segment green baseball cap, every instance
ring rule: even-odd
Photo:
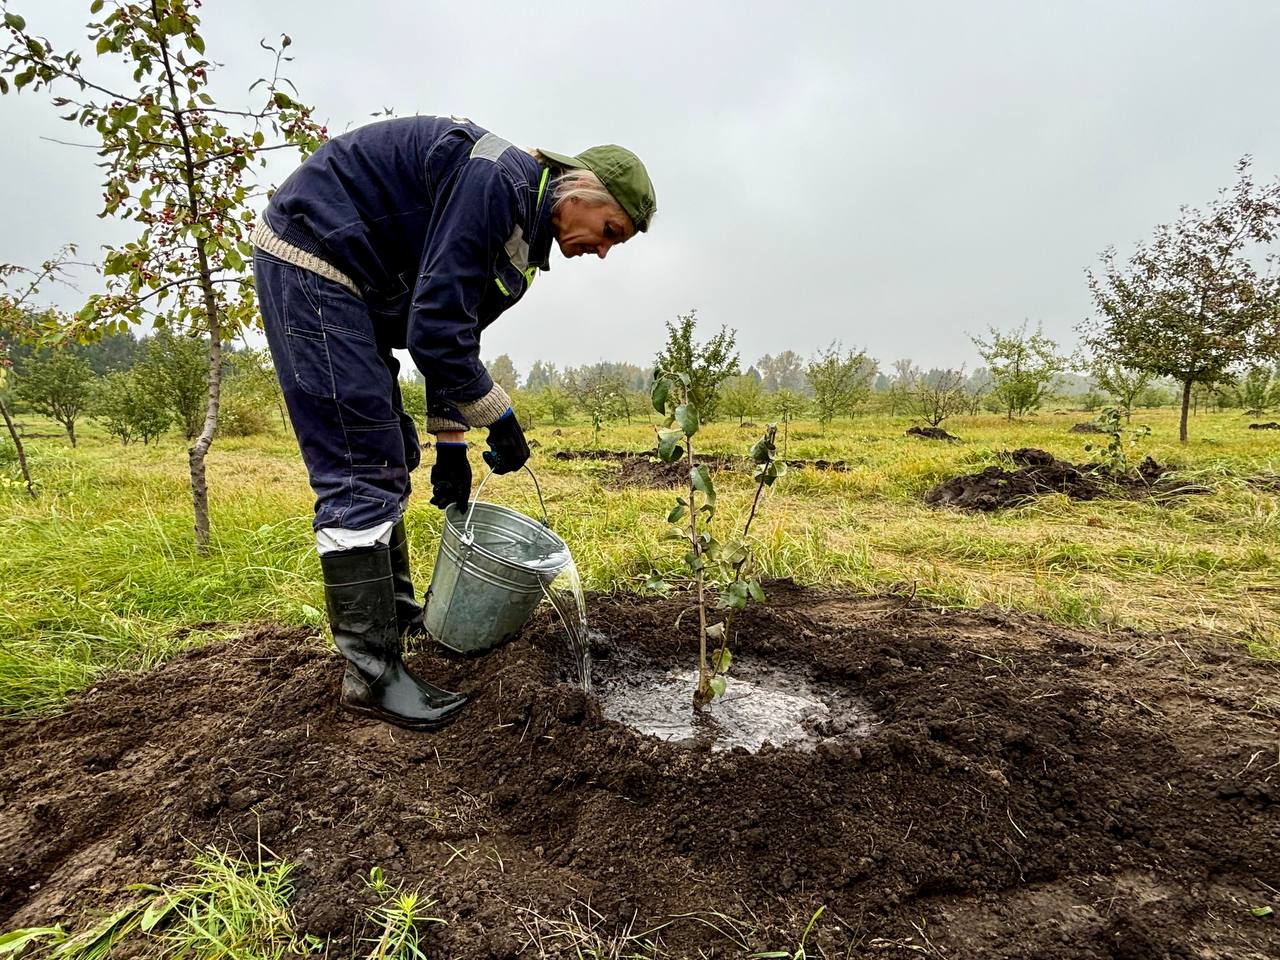
[[[642,162],[634,153],[621,146],[609,144],[590,147],[577,155],[566,155],[540,149],[540,153],[549,160],[565,167],[586,169],[593,172],[632,220],[638,232],[646,232],[656,209],[656,196],[652,182]]]

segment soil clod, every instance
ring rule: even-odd
[[[1207,487],[1169,482],[1166,478],[1169,470],[1147,456],[1132,472],[1119,473],[1110,471],[1098,464],[1073,464],[1059,460],[1046,451],[1035,448],[1021,448],[1004,455],[1016,470],[992,465],[978,473],[951,478],[937,485],[925,494],[925,502],[933,506],[988,512],[1023,505],[1044,494],[1061,493],[1074,500],[1163,498],[1211,492]]]
[[[952,442],[959,441],[960,438],[951,434],[941,427],[929,426],[912,426],[906,430],[906,435],[928,439]]]

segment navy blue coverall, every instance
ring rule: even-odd
[[[435,432],[491,425],[509,409],[510,401],[484,368],[479,357],[481,331],[522,296],[539,268],[545,269],[553,237],[546,168],[525,152],[468,121],[417,116],[372,124],[327,141],[277,190],[253,234],[255,280],[267,338],[316,499],[315,528],[361,531],[399,520],[409,494],[409,473],[421,461],[417,432],[402,403],[393,349],[406,348],[425,379],[429,430]]]

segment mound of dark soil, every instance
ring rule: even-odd
[[[1280,430],[1280,423],[1273,421],[1269,422],[1261,423],[1251,423],[1248,428],[1256,430]]]
[[[668,463],[655,458],[641,457],[630,457],[619,460],[620,467],[618,476],[605,485],[614,489],[633,487],[651,487],[670,488],[688,485],[690,473],[689,466],[685,462]]]
[[[1068,432],[1075,434],[1101,434],[1105,432],[1099,425],[1093,422],[1081,422],[1073,425]]]
[[[1273,903],[1279,850],[1277,664],[1249,659],[1240,649],[1185,636],[1089,635],[994,611],[942,612],[902,600],[814,592],[781,583],[767,585],[770,602],[740,615],[739,650],[800,675],[840,686],[870,705],[878,721],[864,740],[827,740],[815,751],[710,752],[662,743],[602,718],[596,702],[563,682],[563,644],[557,626],[541,614],[520,639],[480,660],[417,659],[426,674],[476,696],[457,725],[439,734],[410,734],[335,710],[340,662],[305,632],[265,626],[187,654],[152,672],[105,681],[48,719],[9,723],[0,732],[0,929],[78,919],[84,910],[119,903],[126,883],[174,878],[197,843],[267,848],[297,865],[296,915],[304,929],[332,940],[329,956],[364,955],[350,941],[372,899],[362,882],[371,867],[438,900],[423,950],[431,957],[499,958],[589,955],[590,938],[649,930],[664,957],[742,957],[754,950],[794,948],[810,915],[826,906],[807,946],[812,957],[1074,958],[1273,957],[1280,955],[1280,926],[1249,911]],[[695,637],[672,626],[690,598],[596,598],[588,606],[602,657],[690,665]]]
[[[961,438],[956,437],[941,427],[927,426],[923,427],[917,426],[911,426],[904,434],[908,436],[915,436],[927,439],[947,441],[957,441]]]
[[[688,467],[680,464],[666,464],[657,459],[657,449],[642,452],[605,450],[559,450],[550,454],[554,459],[565,461],[588,460],[615,461],[624,465],[619,476],[610,486],[617,488],[632,486],[674,486],[688,481]],[[738,470],[748,473],[752,468],[752,461],[746,457],[698,454],[697,461],[715,470]],[[845,460],[785,460],[789,468],[844,472],[851,469]]]
[[[1211,492],[1207,487],[1167,483],[1162,480],[1169,471],[1149,457],[1145,458],[1133,474],[1113,474],[1096,464],[1073,464],[1057,459],[1045,451],[1034,448],[1020,448],[1008,454],[1008,458],[1018,469],[1008,470],[998,466],[987,467],[979,473],[955,477],[942,482],[926,493],[925,502],[934,506],[990,512],[1024,504],[1044,494],[1062,493],[1074,500],[1163,498]]]

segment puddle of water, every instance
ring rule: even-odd
[[[818,689],[815,684],[801,676],[769,668],[752,668],[749,660],[735,659],[725,695],[696,713],[690,705],[697,679],[697,669],[682,671],[646,667],[632,668],[601,682],[598,692],[604,716],[666,741],[709,742],[713,751],[725,751],[739,746],[756,753],[767,741],[780,748],[811,750],[827,736],[867,737],[874,721],[871,712],[859,699],[834,688]]]

